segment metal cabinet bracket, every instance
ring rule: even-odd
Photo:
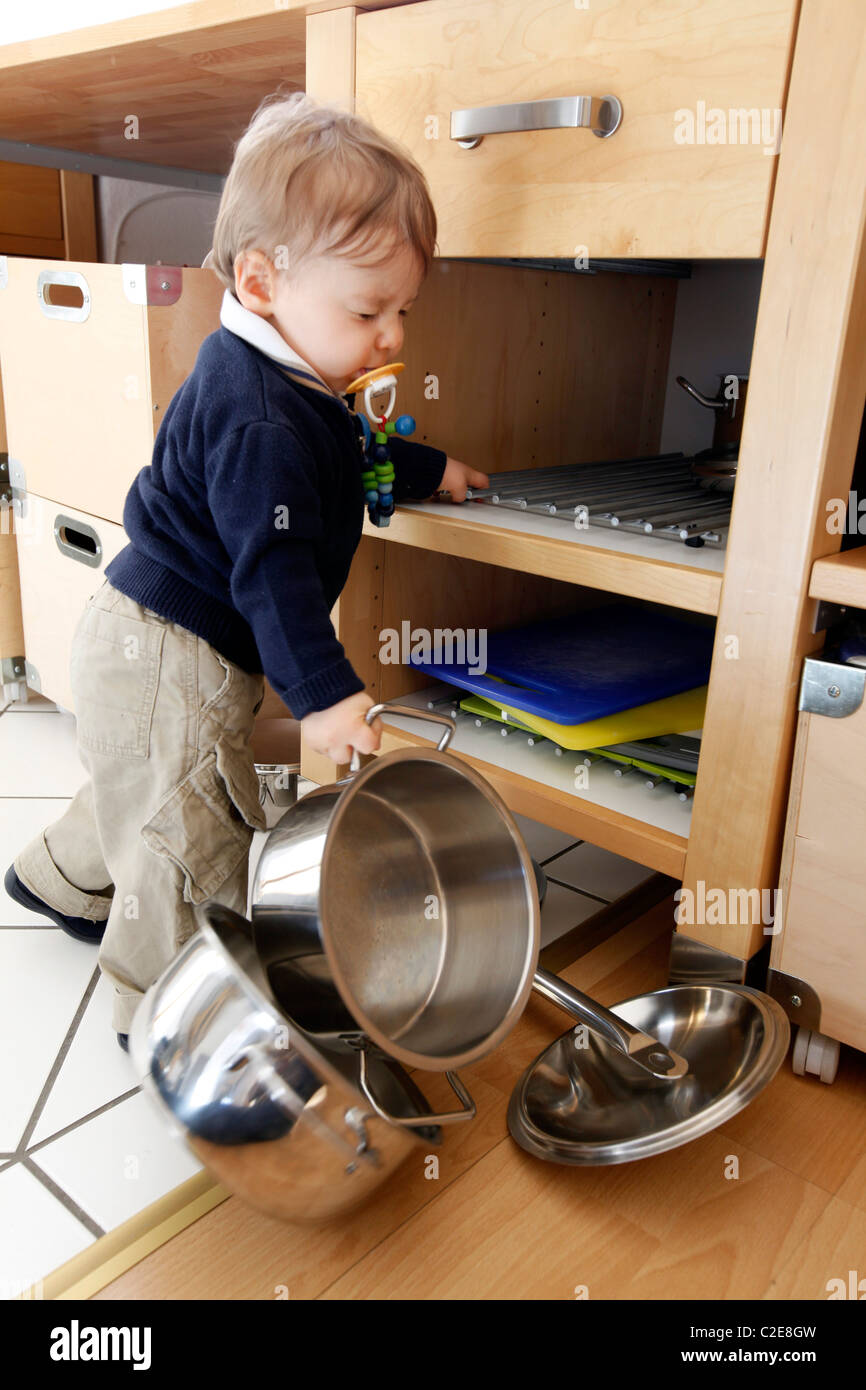
[[[866,678],[866,668],[842,663],[828,662],[809,657],[805,661],[801,683],[798,708],[803,711],[835,718],[847,717],[856,711],[862,703]]]
[[[800,979],[771,968],[768,973],[766,990],[785,1010],[790,1020],[811,1030],[820,1032],[821,1016],[821,1000],[816,991]]]

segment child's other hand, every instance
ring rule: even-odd
[[[447,491],[450,495],[450,502],[463,502],[466,498],[467,487],[485,488],[489,486],[489,476],[455,459],[448,457],[446,465],[438,491]]]
[[[301,734],[312,749],[339,764],[350,762],[353,748],[364,754],[375,752],[380,746],[382,730],[381,720],[377,717],[370,726],[363,717],[375,702],[363,690],[322,711],[314,711],[300,720]]]

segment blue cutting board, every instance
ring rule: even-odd
[[[627,603],[604,607],[488,635],[485,674],[472,674],[467,664],[444,663],[409,657],[413,667],[495,701],[504,701],[520,709],[563,724],[577,724],[680,693],[708,683],[715,631]]]

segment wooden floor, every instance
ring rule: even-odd
[[[277,1299],[391,1299],[574,1299],[579,1285],[590,1299],[827,1299],[827,1280],[866,1273],[866,1056],[844,1047],[835,1084],[792,1075],[790,1056],[768,1089],[728,1124],[687,1146],[641,1162],[602,1168],[572,1169],[535,1160],[519,1149],[506,1131],[508,1096],[525,1065],[565,1027],[562,1013],[535,996],[517,1027],[495,1054],[462,1073],[478,1105],[477,1120],[448,1134],[440,1150],[440,1178],[425,1179],[423,1159],[408,1161],[368,1208],[327,1228],[287,1227],[230,1198],[94,1296],[99,1299]],[[670,898],[560,973],[606,1004],[666,984],[672,906]],[[450,1096],[444,1077],[427,1075],[422,1083],[430,1101],[448,1107]],[[725,1177],[731,1154],[739,1159],[739,1178]]]

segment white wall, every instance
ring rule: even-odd
[[[219,204],[219,194],[164,187],[160,185],[99,176],[95,179],[99,260],[112,263],[156,263],[199,266],[211,245],[213,228]]]
[[[694,261],[691,279],[679,281],[667,384],[660,453],[681,450],[686,454],[711,446],[716,413],[698,404],[676,382],[677,375],[684,375],[697,389],[712,398],[718,394],[719,377],[729,373],[748,377],[763,268],[762,261],[720,262]]]

